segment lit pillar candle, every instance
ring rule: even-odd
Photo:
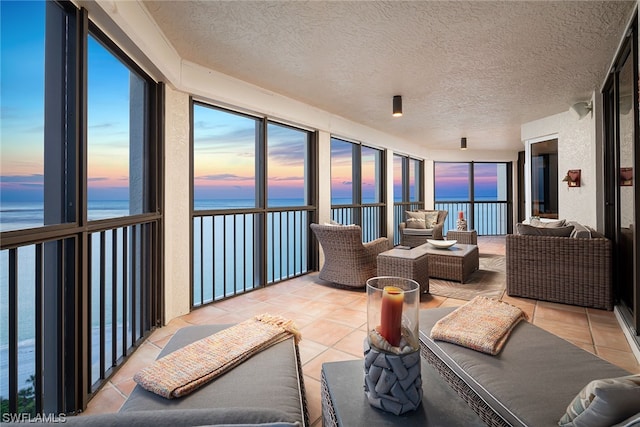
[[[381,317],[380,334],[393,346],[399,346],[401,335],[401,329],[402,311],[404,299],[403,290],[394,286],[385,286],[383,290],[381,309]]]

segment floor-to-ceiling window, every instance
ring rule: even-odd
[[[193,233],[192,306],[198,306],[309,272],[309,226],[315,211],[314,144],[315,138],[312,132],[271,121],[266,118],[253,116],[215,107],[202,102],[192,102],[193,162]]]
[[[385,212],[384,159],[382,150],[336,138],[331,138],[331,200],[332,208],[331,215],[333,220],[343,224],[358,224],[362,227],[363,241],[368,242],[385,235]]]
[[[613,242],[613,255],[614,293],[618,310],[631,335],[635,336],[638,348],[640,348],[640,242],[637,229],[640,219],[640,189],[635,180],[640,162],[640,133],[638,97],[638,41],[636,16],[618,54],[603,90],[605,149],[605,233]]]
[[[1,7],[2,71],[2,163],[0,209],[0,326],[0,392],[2,413],[72,413],[83,409],[90,396],[126,358],[136,344],[162,321],[160,260],[161,212],[159,162],[162,157],[157,118],[157,104],[162,89],[105,36],[90,20],[85,11],[67,2],[30,2],[4,2]]]
[[[456,229],[456,224],[460,211],[466,219],[468,228],[476,230],[479,235],[502,235],[511,232],[512,206],[512,162],[434,162],[434,193],[436,209],[447,210],[448,214],[445,221],[444,232],[450,229]]]
[[[424,208],[424,190],[423,186],[424,166],[424,162],[404,155],[394,154],[393,159],[393,184],[394,216],[394,244],[400,244],[399,224],[405,220],[405,211],[412,211]]]

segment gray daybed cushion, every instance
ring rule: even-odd
[[[548,332],[527,322],[520,322],[512,331],[500,354],[493,356],[443,341],[435,341],[430,338],[431,329],[435,322],[455,309],[450,308],[421,309],[419,318],[420,338],[423,345],[444,363],[508,423],[514,426],[557,426],[567,407],[584,386],[595,379],[622,377],[630,373],[595,356]]]
[[[292,337],[255,355],[230,371],[190,394],[176,399],[166,399],[137,385],[123,405],[119,412],[142,411],[158,411],[171,410],[184,411],[185,418],[194,409],[209,408],[213,409],[244,408],[257,412],[266,411],[267,416],[274,413],[274,407],[281,416],[275,420],[271,417],[253,420],[242,419],[234,421],[245,423],[286,422],[304,422],[304,391],[297,359],[297,348]],[[202,325],[185,327],[177,331],[158,356],[159,358],[190,343],[219,331],[231,325]],[[224,423],[231,423],[235,420],[225,420]]]
[[[226,426],[243,427],[255,426],[266,427],[301,427],[302,423],[277,422],[288,415],[276,410],[270,410],[235,407],[237,408],[193,409],[187,410],[135,411],[104,414],[69,416],[64,419],[64,425],[74,425],[92,427],[132,427],[136,426],[169,427],[210,426],[222,427]],[[16,423],[15,425],[25,425]]]

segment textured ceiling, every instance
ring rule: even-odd
[[[521,149],[520,134],[521,124],[568,110],[573,103],[590,99],[591,93],[600,89],[636,1],[508,1],[504,2],[486,1],[335,2],[317,1],[144,1],[145,6],[182,58],[309,104],[354,121],[432,148],[458,148],[460,137],[467,136],[470,148],[493,149]],[[392,96],[403,95],[404,117],[391,117]]]

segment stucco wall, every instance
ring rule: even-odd
[[[166,93],[165,114],[165,216],[164,270],[165,278],[165,317],[167,321],[178,316],[188,313],[190,309],[189,297],[190,293],[190,207],[189,192],[190,180],[189,169],[190,147],[189,131],[190,127],[189,110],[189,95],[167,87]]]
[[[601,168],[597,166],[601,156],[599,148],[600,144],[599,140],[596,136],[596,118],[601,112],[596,104],[592,113],[579,120],[569,109],[565,112],[532,122],[527,123],[522,126],[521,136],[523,141],[534,140],[549,135],[558,134],[558,200],[559,218],[577,221],[583,224],[598,228],[601,211],[601,184],[603,179]],[[561,181],[569,169],[581,169],[581,187],[568,187],[567,183]]]

